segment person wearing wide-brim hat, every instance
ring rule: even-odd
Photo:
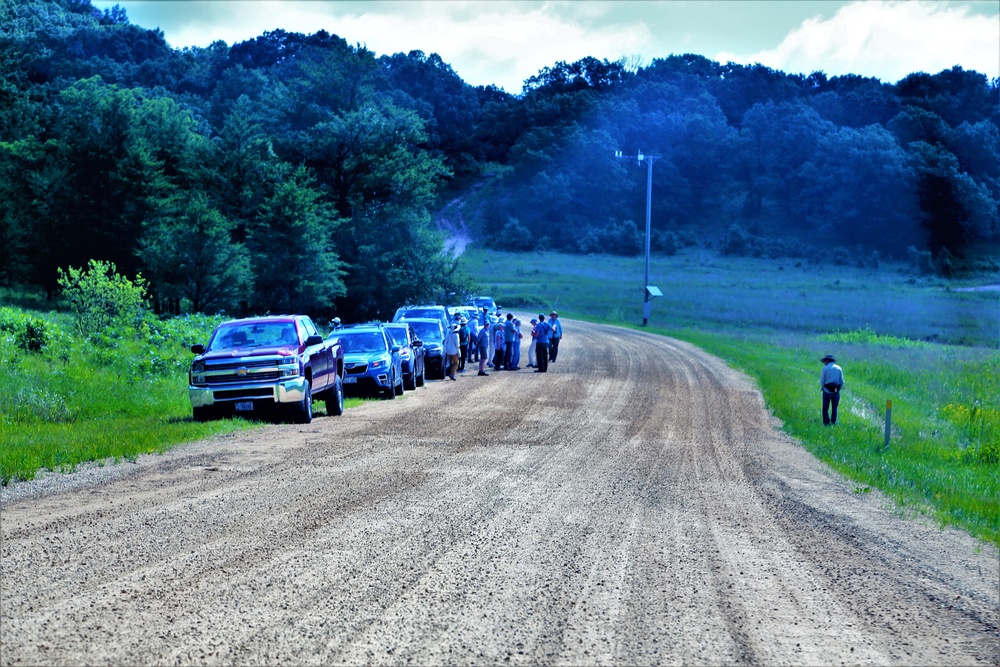
[[[558,313],[553,309],[549,316],[549,324],[552,330],[549,339],[549,362],[555,362],[558,355],[559,345],[563,334],[561,321],[558,317]]]
[[[448,361],[448,365],[447,376],[454,381],[456,380],[455,374],[459,364],[459,356],[460,350],[459,333],[460,325],[456,323],[452,325],[450,332],[446,335],[443,347],[443,351]]]
[[[837,425],[838,409],[841,391],[844,385],[844,376],[841,367],[835,363],[835,358],[828,353],[820,360],[824,365],[820,379],[820,383],[822,391],[822,415],[824,425]]]

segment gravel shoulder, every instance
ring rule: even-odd
[[[996,551],[962,532],[899,516],[880,493],[860,493],[777,430],[757,390],[745,377],[690,345],[645,333],[569,321],[559,358],[548,373],[469,373],[389,401],[373,403],[303,426],[277,425],[202,441],[130,464],[100,467],[5,488],[0,497],[0,664],[520,664],[631,664],[693,663],[943,665],[1000,664],[1000,560]]]

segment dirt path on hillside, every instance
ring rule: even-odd
[[[1000,567],[996,553],[961,533],[898,518],[877,493],[860,494],[775,430],[758,393],[741,375],[684,343],[619,329],[569,322],[559,359],[545,375],[522,371],[433,383],[394,401],[367,404],[338,418],[319,417],[309,426],[273,426],[202,442],[128,465],[58,493],[28,484],[4,491],[0,582],[0,664],[617,664],[997,664]]]

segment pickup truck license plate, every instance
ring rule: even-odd
[[[235,411],[253,411],[253,401],[242,401],[240,402],[236,402],[235,407]]]
[[[345,383],[349,384],[353,383],[357,383],[357,378],[355,377],[345,377],[343,381]]]

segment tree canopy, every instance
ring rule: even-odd
[[[916,72],[893,84],[858,76],[799,75],[685,54],[655,59],[648,65],[589,57],[544,68],[517,93],[467,84],[437,55],[414,51],[381,56],[324,31],[309,35],[276,30],[237,44],[173,50],[160,31],[133,26],[120,6],[100,12],[87,0],[5,0],[0,15],[0,282],[29,281],[56,291],[60,270],[102,261],[147,278],[152,298],[202,311],[256,312],[294,310],[357,319],[388,316],[400,301],[431,299],[462,288],[434,218],[461,226],[492,247],[514,250],[549,248],[572,252],[640,252],[647,166],[615,158],[615,152],[657,154],[653,180],[653,245],[668,251],[683,243],[724,244],[735,226],[775,242],[728,245],[803,255],[829,244],[904,257],[909,249],[960,257],[973,244],[998,239],[1000,224],[1000,82],[957,66],[935,74]]]

